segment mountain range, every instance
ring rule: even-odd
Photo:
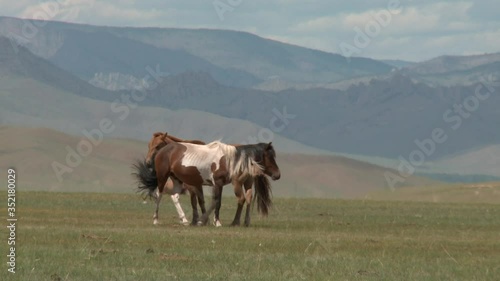
[[[500,67],[498,54],[456,57],[441,57],[426,62],[382,61],[366,58],[350,58],[274,41],[243,32],[199,29],[105,27],[53,22],[46,22],[30,40],[22,40],[22,19],[0,17],[0,35],[8,36],[0,39],[0,124],[49,128],[79,136],[98,127],[103,118],[111,119],[117,127],[108,136],[146,140],[155,131],[165,131],[185,137],[208,140],[221,138],[228,142],[248,142],[274,140],[282,152],[315,155],[341,155],[397,169],[401,158],[408,160],[414,151],[422,150],[418,144],[432,138],[434,130],[441,129],[447,137],[445,143],[437,143],[420,168],[422,172],[433,173],[482,174],[500,176],[500,163],[494,159],[478,168],[477,163],[485,153],[500,144],[500,85],[498,81]],[[135,93],[140,86],[146,98],[129,103],[123,99]],[[477,99],[477,87],[487,98]],[[164,74],[155,79],[155,72]],[[458,107],[467,110],[460,114]]]

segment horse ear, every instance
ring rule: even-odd
[[[162,139],[164,142],[165,138],[169,135],[168,134],[166,131],[163,135]]]
[[[272,142],[269,142],[266,148],[267,149],[271,149],[272,147]]]
[[[157,132],[153,134],[153,137],[157,137],[163,134],[164,133],[158,132]]]

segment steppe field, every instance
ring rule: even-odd
[[[223,227],[217,229],[213,226],[195,227],[179,225],[173,205],[167,197],[163,199],[160,211],[160,225],[152,225],[153,202],[144,203],[139,194],[30,192],[21,190],[17,195],[17,261],[15,274],[8,273],[5,265],[1,280],[235,280],[500,280],[500,205],[489,202],[425,202],[425,196],[418,202],[361,200],[309,199],[293,199],[275,198],[273,208],[267,218],[260,218],[255,207],[252,213],[251,227],[228,227],[235,213],[236,203],[234,197],[224,196],[221,214]],[[1,235],[5,241],[0,244],[2,255],[7,252],[7,228],[1,227]],[[498,197],[499,186],[486,191],[485,198]],[[190,217],[191,213],[187,196],[183,196],[181,202]],[[456,189],[442,189],[448,193],[461,193]],[[1,201],[6,202],[6,193],[2,192]],[[6,206],[2,206],[1,213],[7,214]]]

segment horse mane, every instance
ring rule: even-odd
[[[164,138],[168,138],[173,141],[176,142],[185,143],[189,143],[196,144],[205,145],[206,143],[200,140],[187,140],[176,137],[165,132],[164,134]]]
[[[259,163],[264,159],[264,154],[268,144],[262,143],[257,144],[236,146],[232,165],[230,166],[233,174],[237,174],[241,177],[248,176],[255,177],[263,174],[264,167]]]

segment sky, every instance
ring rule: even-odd
[[[239,30],[250,32],[263,37],[302,46],[345,55],[368,57],[378,59],[398,59],[412,61],[423,61],[442,55],[467,55],[500,52],[500,0],[455,1],[423,0],[310,0],[306,1],[292,0],[110,0],[103,1],[89,0],[63,0],[51,1],[29,0],[0,0],[0,15],[33,19],[56,20],[97,25],[147,27],[202,28]]]

